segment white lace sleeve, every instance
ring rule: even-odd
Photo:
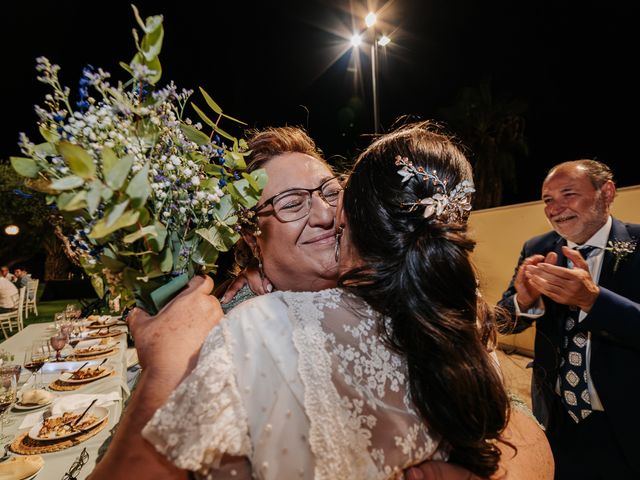
[[[230,344],[227,329],[227,321],[223,320],[208,336],[203,346],[197,366],[172,394],[165,405],[158,410],[143,430],[144,437],[152,443],[156,449],[178,467],[204,474],[212,468],[219,468],[223,455],[242,456],[250,456],[251,446],[248,435],[247,416],[241,401],[236,382]]]

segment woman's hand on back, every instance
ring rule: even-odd
[[[252,266],[248,266],[232,281],[226,290],[220,302],[225,304],[232,300],[241,288],[248,284],[250,289],[257,295],[263,295],[272,291],[273,291],[273,287],[268,278],[262,276],[258,267]]]

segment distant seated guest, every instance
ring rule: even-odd
[[[21,288],[26,287],[31,279],[31,275],[27,272],[25,268],[21,267],[14,270],[16,279],[15,284],[17,288]]]
[[[14,284],[3,276],[0,276],[0,313],[6,313],[11,311],[16,310],[19,296],[18,290]]]
[[[0,276],[12,282],[16,282],[16,278],[15,275],[11,273],[8,266],[3,266],[1,267],[0,268]]]

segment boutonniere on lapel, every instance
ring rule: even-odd
[[[615,259],[615,263],[613,268],[613,272],[616,272],[620,264],[629,254],[633,253],[636,248],[637,244],[637,240],[635,239],[623,241],[624,240],[614,240],[609,240],[607,248],[606,246],[604,250],[610,251],[614,255]]]

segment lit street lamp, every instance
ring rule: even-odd
[[[4,232],[5,234],[10,236],[14,236],[18,234],[20,230],[18,226],[11,224],[13,225],[8,225],[4,228]]]
[[[373,112],[374,133],[378,135],[380,126],[379,115],[378,77],[378,45],[383,47],[389,44],[391,40],[388,36],[384,35],[378,39],[375,26],[377,19],[377,15],[371,11],[365,18],[365,24],[367,29],[371,29],[371,68],[372,90]],[[351,39],[352,46],[357,48],[363,43],[362,34],[354,34]]]

